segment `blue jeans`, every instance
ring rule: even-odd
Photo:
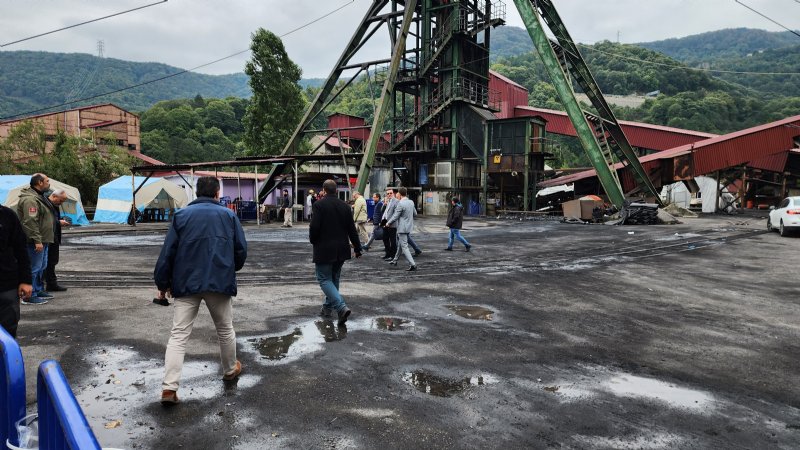
[[[43,250],[40,252],[36,252],[35,248],[35,244],[27,244],[27,250],[31,264],[32,282],[32,297],[35,297],[37,293],[44,291],[44,287],[43,278],[45,270],[47,266],[48,252],[48,244],[43,244]]]
[[[408,235],[408,245],[416,252],[421,252],[421,250],[417,244],[416,244],[412,238],[410,232]]]
[[[460,234],[460,230],[455,228],[451,228],[448,241],[448,248],[452,248],[455,239],[462,243],[467,247],[471,246],[466,239]]]
[[[322,290],[326,297],[323,307],[330,310],[340,311],[347,307],[344,300],[339,293],[339,285],[341,270],[344,262],[337,262],[335,263],[315,263],[315,267],[316,277]]]

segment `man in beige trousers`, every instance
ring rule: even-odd
[[[366,229],[366,225],[368,217],[366,201],[358,191],[354,191],[353,194],[354,201],[353,210],[353,219],[355,223],[360,242],[362,246],[370,239]]]
[[[161,403],[167,405],[179,403],[177,394],[186,348],[201,302],[205,302],[216,328],[220,349],[223,376],[223,380],[231,381],[237,378],[242,370],[242,365],[236,358],[236,337],[232,322],[232,296],[237,295],[236,274],[244,265],[247,254],[247,245],[241,224],[233,212],[219,204],[219,181],[213,177],[201,177],[197,182],[197,199],[176,213],[163,245],[154,273],[157,288],[163,293],[171,293],[175,299],[173,325],[165,356],[165,374],[162,384]]]

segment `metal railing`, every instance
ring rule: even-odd
[[[37,382],[37,404],[39,416],[39,446],[44,449],[65,450],[102,450],[85,416],[73,394],[68,382],[58,363],[53,360],[45,360],[39,367]]]
[[[2,371],[2,391],[0,395],[0,401],[3,405],[0,409],[0,445],[5,446],[6,440],[13,445],[19,445],[15,423],[24,417],[26,412],[26,403],[24,363],[20,348],[15,339],[4,329],[0,326],[0,347],[2,351],[2,358],[0,358],[0,364]]]

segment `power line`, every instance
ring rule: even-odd
[[[800,33],[797,32],[783,25],[762,13],[747,5],[743,3],[739,0],[733,0],[737,3],[741,5],[759,15],[779,26],[799,37],[800,37]]]
[[[121,15],[167,2],[169,0],[162,0],[162,1],[146,5],[109,15],[83,22],[65,27],[39,34],[14,41],[0,45],[0,47],[3,47],[22,42],[40,37],[87,24],[99,21],[105,19]]]
[[[219,62],[239,55],[250,51],[250,48],[246,49],[195,67],[189,69],[185,69],[178,72],[160,77],[122,88],[91,96],[82,98],[59,104],[20,113],[0,118],[0,120],[5,120],[21,116],[25,116],[48,110],[110,95],[147,85],[187,73]],[[351,1],[315,19],[285,33],[278,36],[282,38],[294,33],[315,23],[343,9],[356,1],[352,0]]]

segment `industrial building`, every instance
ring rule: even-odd
[[[92,148],[102,149],[110,145],[120,147],[132,152],[141,152],[140,123],[138,116],[113,104],[108,103],[25,117],[18,119],[0,122],[0,140],[8,137],[12,129],[23,122],[31,122],[41,126],[45,136],[46,146],[46,151],[52,150],[56,136],[59,132],[63,132],[67,135],[82,139]],[[34,155],[28,154],[15,155],[15,159],[24,159]]]

